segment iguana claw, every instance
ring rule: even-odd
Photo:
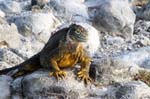
[[[50,76],[55,76],[57,80],[65,79],[66,75],[66,72],[59,70],[61,71],[55,71],[50,73]]]
[[[78,72],[78,77],[81,78],[82,82],[83,80],[85,84],[88,84],[90,82],[91,84],[92,80],[89,76],[87,71],[86,70],[82,70]]]

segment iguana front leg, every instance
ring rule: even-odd
[[[65,72],[61,70],[60,69],[58,65],[56,60],[54,59],[49,60],[51,61],[52,67],[54,71],[50,73],[50,76],[55,76],[57,80],[64,79],[66,75],[66,72]]]
[[[87,83],[92,81],[90,77],[89,76],[89,70],[91,62],[91,58],[87,56],[85,57],[86,56],[82,56],[81,59],[80,66],[81,64],[81,69],[78,73],[78,77],[81,78],[87,85]]]

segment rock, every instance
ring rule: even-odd
[[[16,79],[11,83],[11,85],[12,99],[23,99],[23,94],[22,87],[22,83],[23,77],[20,77]]]
[[[16,53],[20,56],[26,59],[28,57],[30,57],[34,54],[38,52],[43,48],[44,44],[44,43],[41,42],[36,40],[35,37],[31,36],[33,37],[26,38],[19,34],[17,29],[16,25],[12,23],[11,25],[7,24],[9,23],[3,22],[3,24],[0,24],[0,48],[10,48],[16,51],[13,51]]]
[[[149,37],[148,35],[150,34],[149,31],[150,33],[149,28],[150,30],[150,21],[140,20],[139,20],[135,23],[134,30],[134,34],[140,34],[141,35],[142,34]]]
[[[99,89],[96,88],[90,91],[91,93],[91,97],[84,98],[84,99],[149,99],[150,95],[150,87],[143,83],[144,82],[137,81],[139,82],[134,81],[130,81],[132,82],[120,83],[112,85]],[[94,97],[92,98],[92,94]]]
[[[0,17],[5,17],[5,13],[0,9]]]
[[[20,33],[24,36],[31,37],[31,34],[32,36],[34,32],[34,35],[36,38],[38,40],[45,43],[47,42],[51,34],[50,34],[53,30],[58,24],[59,23],[57,19],[55,18],[51,12],[25,12],[26,13],[22,13],[19,15],[15,16],[11,16],[7,19],[11,22],[14,22],[17,26]]]
[[[141,36],[140,40],[139,40],[132,45],[138,45],[142,47],[145,46],[149,46],[150,44],[150,39],[144,36],[143,37]]]
[[[0,9],[6,13],[6,14],[11,13],[20,13],[22,10],[20,3],[12,0],[1,0],[0,3]]]
[[[0,49],[0,61],[5,62],[7,62],[5,63],[7,64],[3,63],[2,67],[8,66],[11,66],[9,65],[13,66],[18,64],[24,61],[23,59],[11,51],[12,50],[6,49]],[[9,67],[7,67],[7,68],[8,68]],[[3,67],[3,69],[4,69],[4,68]]]
[[[108,37],[106,40],[107,44],[112,45],[119,45],[124,43],[124,39],[120,37]]]
[[[10,84],[12,80],[13,79],[8,76],[0,76],[0,93],[1,91],[0,95],[0,99],[10,99],[11,95]]]
[[[11,67],[11,65],[5,62],[0,60],[0,70],[10,67]]]
[[[150,47],[149,46],[147,47],[139,48],[138,50],[129,52],[121,55],[117,57],[119,58],[118,59],[128,62],[131,62],[136,64],[141,67],[143,67],[144,64],[144,68],[145,67],[149,68],[150,65],[146,64],[147,62],[146,63],[144,62],[149,60],[150,62],[150,57],[149,59],[150,55]]]
[[[129,5],[127,1],[125,0],[96,0],[96,1],[92,3],[90,2],[88,3],[87,1],[87,5],[89,9],[90,17],[91,15],[93,25],[99,30],[102,31],[110,32],[112,36],[113,35],[120,35],[125,38],[127,39],[131,39],[133,35],[133,30],[135,19],[135,15]]]
[[[7,42],[9,47],[12,48],[16,49],[20,46],[21,42],[20,39],[21,37],[18,33],[18,31],[16,25],[12,23],[11,25],[5,24],[0,24],[0,42],[3,41]]]
[[[132,80],[133,76],[137,74],[141,69],[149,69],[150,57],[150,47],[144,47],[137,50],[128,52],[124,52],[124,55],[122,52],[122,54],[117,56],[105,57],[97,59],[94,59],[92,65],[91,63],[90,71],[90,75],[96,82],[104,84],[109,84],[113,82],[123,82]]]
[[[146,20],[150,20],[150,10],[149,12],[150,7],[150,3],[147,4],[140,9],[138,9],[136,10],[136,14],[137,18],[143,19]]]
[[[51,1],[49,0],[31,0],[31,4],[32,6],[36,5],[43,6],[47,4],[47,3]]]
[[[62,80],[58,81],[53,77],[48,76],[49,72],[45,72],[39,71],[26,76],[23,80],[22,83],[23,93],[25,97],[25,98],[30,99],[40,99],[38,98],[45,99],[54,97],[57,98],[68,98],[77,99],[83,97],[84,97],[88,94],[87,93],[86,87],[85,87],[83,82],[79,82],[79,81],[75,79],[75,76],[73,72],[69,71],[67,71],[67,75],[65,79],[66,80]]]
[[[50,8],[52,8],[55,15],[56,16],[63,22],[65,21],[66,22],[87,22],[87,21],[89,18],[87,8],[81,1],[82,0],[72,0],[70,3],[70,0],[50,0],[49,5]]]
[[[129,62],[124,61],[120,59],[120,60],[116,58],[110,57],[105,58],[101,59],[93,60],[93,62],[90,67],[90,72],[89,72],[91,77],[95,80],[96,83],[100,83],[106,85],[116,82],[124,82],[132,80],[132,76],[136,74],[140,68],[135,63]]]

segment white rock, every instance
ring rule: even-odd
[[[88,13],[87,11],[87,7],[80,1],[82,0],[78,1],[80,0],[72,0],[70,3],[70,0],[51,0],[49,4],[49,6],[53,9],[56,16],[62,21],[69,21],[80,22],[87,21],[87,19],[89,19]]]
[[[106,40],[107,44],[112,45],[119,45],[124,43],[124,39],[120,37],[108,37]]]
[[[135,15],[129,5],[127,1],[125,0],[96,0],[96,1],[92,3],[88,2],[90,3],[87,2],[87,6],[89,7],[89,11],[90,15],[93,19],[93,25],[99,30],[106,31],[112,33],[112,35],[121,35],[126,38],[129,39],[131,39],[133,34],[133,30],[135,19]]]
[[[11,13],[20,13],[22,10],[20,3],[12,0],[0,0],[0,9],[6,13],[6,14]]]
[[[11,67],[11,65],[3,61],[2,62],[0,58],[0,70]]]
[[[144,47],[139,49],[135,51],[129,52],[118,57],[117,56],[118,59],[123,61],[130,62],[134,63],[142,67],[145,67],[150,68],[149,66],[150,66],[150,65],[147,64],[145,63],[149,63],[144,61],[150,61],[150,57],[149,59],[150,55],[150,47],[148,46],[149,47]]]
[[[0,24],[0,41],[4,41],[8,43],[9,47],[12,48],[17,49],[21,43],[20,38],[21,37],[18,33],[18,32],[17,28],[15,24],[7,25],[9,24]]]
[[[0,9],[0,17],[5,17],[5,13]]]
[[[49,12],[50,13],[39,12],[35,13],[37,12],[27,12],[23,13],[19,15],[14,17],[15,16],[13,16],[9,18],[11,22],[14,22],[18,27],[19,31],[22,35],[29,36],[34,35],[32,34],[33,32],[35,36],[38,40],[46,43],[48,40],[51,34],[51,33],[56,26],[57,26],[59,22],[53,15],[53,13]]]
[[[16,65],[22,62],[25,61],[20,57],[16,55],[15,53],[13,53],[13,52],[7,49],[0,49],[0,61],[6,62],[8,64],[12,66]],[[6,66],[8,66],[6,65]],[[5,65],[4,65],[5,66]],[[8,68],[8,67],[7,68]]]

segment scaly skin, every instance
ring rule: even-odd
[[[83,49],[82,43],[87,41],[88,34],[86,30],[82,27],[80,25],[72,24],[69,28],[65,28],[57,32],[50,38],[48,42],[45,46],[41,52],[34,56],[32,58],[12,69],[8,69],[0,71],[0,74],[5,74],[12,70],[14,70],[18,69],[18,71],[12,74],[13,78],[14,76],[15,78],[20,76],[31,72],[36,70],[41,67],[44,68],[48,68],[52,67],[53,71],[53,72],[50,73],[50,76],[54,76],[58,79],[62,79],[65,78],[66,74],[66,72],[61,69],[66,68],[71,68],[75,66],[76,64],[80,64],[81,68],[77,75],[80,78],[87,84],[91,80],[88,73],[89,73],[89,68],[91,60],[90,56],[88,54],[84,48]]]

